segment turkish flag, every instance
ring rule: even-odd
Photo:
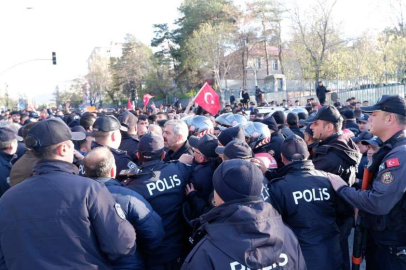
[[[127,104],[128,110],[133,110],[133,108],[132,104],[130,100],[128,100],[128,106]]]
[[[390,168],[400,166],[400,163],[398,158],[393,158],[386,161],[387,168]]]
[[[148,102],[149,104],[150,99],[154,97],[155,96],[153,96],[149,94],[145,94],[143,97],[143,102],[144,106],[147,106]]]
[[[221,107],[219,99],[219,96],[212,88],[208,83],[205,83],[201,90],[200,90],[196,96],[194,101],[199,105],[205,110],[211,114],[213,115],[217,114]]]

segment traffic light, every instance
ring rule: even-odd
[[[53,65],[56,65],[56,53],[54,52],[52,52],[52,59]]]

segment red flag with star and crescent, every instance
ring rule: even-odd
[[[150,99],[154,97],[154,96],[149,94],[145,94],[143,97],[143,102],[144,106],[147,106],[148,102],[149,104]]]
[[[206,82],[196,96],[194,101],[206,111],[213,115],[217,114],[218,112],[221,108],[220,100],[219,99],[219,95],[213,90],[211,86]]]

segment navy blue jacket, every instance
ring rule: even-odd
[[[103,147],[107,147],[110,150],[114,157],[117,170],[116,180],[117,178],[119,181],[119,176],[122,170],[128,170],[132,168],[136,165],[126,153],[127,152],[117,149],[115,149],[105,146]],[[84,160],[82,160],[80,165],[79,166],[79,174],[82,176],[86,176],[84,169]],[[102,147],[104,146],[96,142],[92,142],[92,149],[96,148],[97,147]]]
[[[2,151],[0,151],[0,198],[10,187],[10,183],[9,178],[12,165],[11,163],[15,155],[11,155],[6,153]]]
[[[192,173],[190,181],[194,186],[195,190],[198,192],[200,197],[206,201],[208,200],[210,195],[213,191],[214,190],[212,180],[213,174],[219,163],[214,160],[213,161],[209,161],[201,164],[194,162],[193,171],[193,175]]]
[[[271,199],[271,203],[274,207],[281,215],[284,222],[293,230],[299,241],[307,267],[312,270],[341,269],[342,258],[339,240],[340,233],[336,222],[337,196],[328,179],[326,173],[316,170],[311,161],[293,162],[280,170],[276,173],[282,177],[272,180],[269,186],[269,191]]]
[[[138,150],[139,141],[136,137],[135,135],[129,135],[128,133],[124,132],[122,132],[122,136],[121,145],[120,143],[119,149],[126,152],[129,157],[136,163],[138,164],[138,159],[136,156],[136,154]]]
[[[136,192],[124,187],[124,185],[115,179],[107,178],[97,178],[96,180],[105,184],[108,190],[109,190],[116,202],[120,204],[125,214],[127,219],[134,227],[137,233],[137,249],[135,255],[123,258],[114,262],[113,263],[113,269],[145,269],[145,267],[141,257],[141,253],[146,250],[151,250],[157,247],[164,237],[164,231],[161,218],[152,208],[150,204],[139,194]]]
[[[387,150],[388,151],[381,160],[375,172],[371,188],[368,190],[357,190],[348,186],[343,186],[337,190],[338,195],[355,207],[359,209],[365,227],[369,228],[369,235],[375,243],[388,246],[406,246],[406,194],[405,196],[406,184],[405,178],[406,172],[406,132],[401,131],[385,142],[378,152],[374,154],[373,158],[379,161],[378,157],[381,151]]]
[[[18,141],[18,145],[16,154],[16,158],[12,160],[12,164],[14,164],[23,156],[27,149],[25,143],[23,142]]]
[[[122,217],[122,210],[104,185],[91,179],[77,176],[78,170],[73,164],[61,161],[51,160],[38,162],[34,169],[34,175],[7,191],[0,200],[0,269],[17,270],[48,269],[98,269],[109,270],[111,266],[108,260],[115,260],[122,256],[133,254],[135,247],[135,231],[131,224]]]
[[[185,188],[190,178],[192,167],[179,162],[174,162],[166,163],[161,160],[147,162],[138,168],[142,169],[139,175],[133,178],[123,181],[126,186],[140,194],[150,203],[152,207],[161,217],[165,232],[165,236],[159,247],[151,251],[147,251],[146,258],[146,262],[147,266],[161,264],[177,259],[184,254],[186,241],[184,238],[186,225],[182,213],[182,206],[185,199]]]
[[[194,248],[187,257],[182,267],[182,270],[192,270],[201,269],[208,270],[265,269],[305,270],[306,267],[299,244],[293,233],[288,227],[284,225],[280,216],[270,204],[262,201],[246,199],[241,201],[237,200],[225,203],[213,209],[199,219],[201,226],[198,231],[203,231],[206,235]]]

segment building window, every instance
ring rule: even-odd
[[[256,69],[260,69],[261,67],[261,60],[262,59],[258,58],[253,59],[255,60],[254,64]]]
[[[278,60],[272,60],[272,69],[275,71],[279,70],[278,69]]]

